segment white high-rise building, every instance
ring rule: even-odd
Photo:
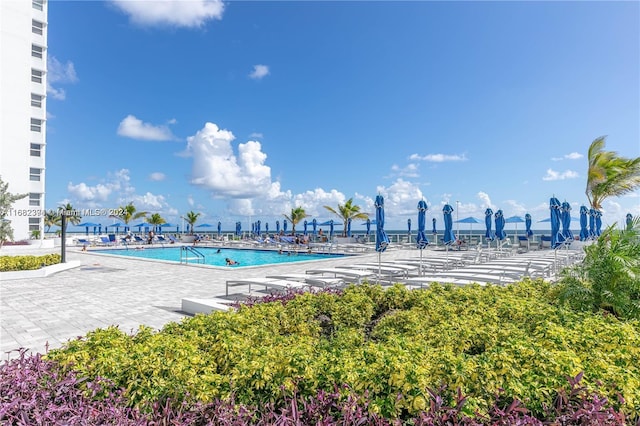
[[[29,195],[14,203],[13,208],[7,216],[14,230],[15,241],[30,239],[33,230],[39,230],[42,238],[43,232],[43,212],[45,204],[45,175],[46,133],[47,43],[47,0],[0,0],[0,176],[4,182],[9,182],[9,193]]]

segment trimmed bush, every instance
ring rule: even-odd
[[[61,261],[61,255],[56,253],[57,254],[50,254],[39,256],[33,256],[29,255],[23,256],[0,256],[0,272],[30,270],[35,270],[47,266],[60,263]]]
[[[433,398],[428,389],[441,389],[442,404],[455,407],[459,391],[466,397],[461,414],[489,416],[499,394],[498,406],[507,407],[517,399],[536,417],[544,417],[566,380],[584,372],[583,386],[590,392],[600,385],[600,394],[634,419],[640,408],[640,327],[637,321],[621,322],[614,317],[572,311],[557,304],[551,285],[540,281],[529,281],[507,287],[473,286],[462,288],[434,286],[424,291],[408,291],[399,285],[390,289],[364,285],[350,287],[343,292],[291,295],[271,303],[255,303],[236,312],[201,315],[168,325],[156,334],[145,327],[132,337],[115,328],[95,331],[61,349],[48,353],[48,357],[88,378],[105,377],[122,389],[131,406],[148,412],[159,401],[170,400],[185,404],[208,403],[233,397],[237,405],[279,407],[294,394],[303,399],[324,392],[333,392],[336,384],[344,384],[357,395],[367,395],[368,412],[390,419],[408,419],[428,409]]]

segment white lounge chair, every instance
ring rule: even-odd
[[[320,275],[327,274],[332,274],[336,278],[340,278],[351,279],[355,280],[357,284],[361,284],[363,279],[375,278],[376,274],[370,271],[359,270],[355,269],[337,268],[319,268],[317,269],[307,270],[306,273],[309,274],[316,274]]]
[[[345,282],[343,278],[332,278],[324,277],[316,275],[308,274],[302,274],[291,273],[287,274],[275,275],[270,275],[265,278],[272,279],[278,279],[296,281],[302,282],[310,285],[316,287],[324,287],[322,288],[344,286]]]
[[[200,313],[208,314],[217,311],[230,311],[236,309],[231,306],[232,301],[218,298],[183,298],[181,304],[181,310],[189,314],[194,315]]]
[[[243,279],[228,280],[226,283],[226,294],[228,297],[229,287],[248,286],[250,293],[252,285],[258,285],[265,286],[265,290],[271,288],[280,290],[290,288],[301,288],[308,287],[311,285],[297,281],[277,279],[267,278],[249,278]]]

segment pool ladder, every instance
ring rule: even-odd
[[[182,246],[181,249],[180,263],[188,264],[190,260],[195,260],[199,264],[205,264],[205,256],[198,250],[190,246]]]

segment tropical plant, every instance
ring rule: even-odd
[[[44,225],[46,228],[46,232],[49,232],[51,227],[54,226],[61,226],[61,216],[58,211],[48,210],[45,214],[44,221]]]
[[[118,209],[121,213],[116,215],[111,215],[110,217],[118,219],[122,221],[126,225],[128,225],[130,221],[137,219],[147,217],[145,216],[149,213],[145,211],[138,211],[131,201],[130,203],[125,206],[122,206]]]
[[[615,151],[604,151],[606,137],[602,136],[594,140],[591,144],[588,151],[588,163],[586,195],[592,208],[599,209],[602,207],[602,202],[607,198],[620,196],[632,192],[640,186],[640,157],[630,159],[619,156]]]
[[[195,223],[197,222],[198,218],[201,214],[200,212],[196,213],[192,211],[189,211],[184,217],[184,218],[187,222],[189,225],[190,235],[193,235]]]
[[[166,220],[162,218],[160,214],[158,213],[154,213],[149,217],[148,222],[156,227],[157,227],[167,222],[166,221]]]
[[[25,198],[28,194],[13,194],[8,191],[8,181],[6,184],[0,177],[0,248],[7,241],[12,240],[14,238],[10,220],[6,219],[6,217],[15,201]]]
[[[586,255],[584,261],[564,271],[560,283],[559,292],[560,300],[579,310],[603,310],[623,318],[633,318],[640,319],[640,217],[636,217],[628,228],[624,230],[616,229],[616,225],[609,226],[594,243],[585,247]]]
[[[74,208],[69,202],[65,205],[59,207],[58,212],[61,216],[64,215],[66,219],[64,223],[64,230],[66,233],[66,229],[70,222],[73,225],[77,225],[81,222],[82,218],[78,213],[78,210],[74,209]]]
[[[284,217],[291,222],[292,226],[292,234],[295,234],[296,225],[305,218],[309,216],[302,207],[298,207],[296,208],[292,208],[291,211],[290,215],[283,214]]]
[[[353,198],[350,198],[344,205],[338,204],[338,208],[337,210],[329,206],[324,206],[325,210],[326,209],[343,220],[343,225],[344,225],[342,234],[343,238],[347,236],[347,232],[348,220],[353,220],[359,219],[366,220],[370,216],[366,213],[361,212],[360,206],[353,204]]]

